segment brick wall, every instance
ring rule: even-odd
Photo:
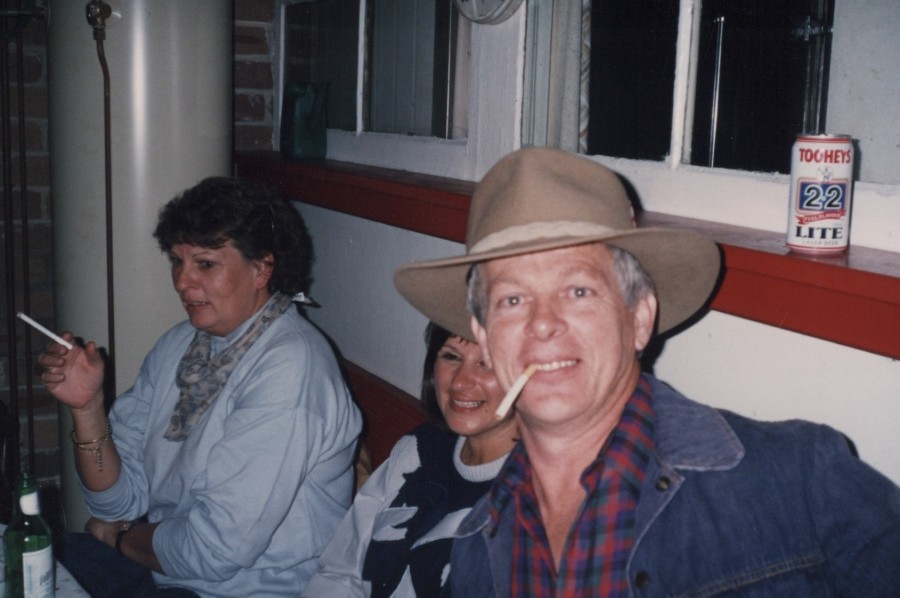
[[[235,0],[234,52],[235,56],[234,81],[235,90],[234,101],[235,124],[234,137],[234,147],[235,151],[250,150],[273,150],[273,125],[276,39],[275,22],[275,0]]]

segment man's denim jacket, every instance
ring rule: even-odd
[[[801,421],[774,423],[758,422],[692,402],[651,376],[656,446],[639,499],[635,545],[629,558],[628,575],[632,596],[730,596],[755,597],[900,596],[900,488],[852,455],[846,438],[830,428]],[[514,515],[513,506],[506,507],[496,528],[490,523],[486,500],[482,499],[461,525],[453,548],[450,574],[453,597],[509,596]]]

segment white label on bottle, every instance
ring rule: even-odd
[[[37,492],[31,492],[31,493],[23,495],[19,498],[21,512],[26,515],[36,515],[40,512]]]
[[[51,545],[43,549],[32,552],[24,552],[22,556],[23,560],[23,579],[24,597],[29,598],[53,598],[55,586],[54,573],[54,566]]]

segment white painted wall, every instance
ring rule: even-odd
[[[668,342],[656,364],[656,375],[694,399],[762,419],[802,418],[831,425],[845,432],[855,443],[863,458],[899,483],[900,479],[900,362],[715,312]],[[323,307],[309,310],[310,317],[333,339],[344,356],[414,395],[418,394],[425,319],[406,304],[393,288],[392,278],[395,267],[409,261],[460,254],[463,246],[306,205],[299,207],[311,231],[317,254],[312,295]],[[517,147],[521,98],[523,16],[521,11],[500,26],[473,26],[472,64],[478,67],[470,75],[470,103],[469,142],[446,142],[373,135],[329,134],[329,157],[476,181],[498,158]],[[647,209],[774,231],[787,230],[788,177],[682,167],[675,163],[649,163],[603,159],[633,183]],[[900,237],[895,230],[900,221],[900,184],[858,183],[851,243],[887,249],[900,254]],[[897,57],[900,35],[889,39]],[[895,68],[889,76],[900,77]]]
[[[463,251],[462,245],[308,205],[300,205],[300,210],[312,235],[316,255],[310,296],[322,307],[307,309],[309,316],[337,345],[343,356],[418,397],[424,347],[423,334],[427,320],[400,297],[392,285],[393,273],[399,265],[418,258],[427,259],[457,254]]]
[[[900,177],[897,168],[900,157],[900,83],[896,59],[900,54],[900,4],[895,0],[867,0],[864,5],[838,0],[835,4],[835,28],[829,90],[828,120],[830,132],[851,134],[859,143],[860,180],[879,183],[897,183]]]
[[[900,362],[894,360],[712,311],[692,328],[669,340],[656,364],[656,375],[693,399],[753,417],[769,420],[800,418],[828,424],[841,430],[854,441],[863,459],[900,483],[900,395]],[[396,293],[391,278],[396,267],[409,261],[461,254],[464,246],[313,206],[298,206],[312,233],[317,256],[311,295],[322,307],[308,310],[311,319],[334,341],[344,357],[375,373],[413,395],[418,396],[424,347],[423,334],[426,320]]]
[[[662,356],[656,364],[655,374],[689,397],[702,402],[763,420],[804,419],[828,424],[840,430],[854,442],[862,458],[900,484],[900,401],[900,362],[829,342],[763,325],[717,312],[710,312],[699,323],[667,342]]]

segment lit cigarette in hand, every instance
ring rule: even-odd
[[[520,392],[521,392],[524,386],[533,374],[538,368],[537,364],[531,364],[525,370],[516,380],[502,400],[495,413],[496,419],[502,419],[506,416]]]
[[[43,326],[22,312],[18,312],[17,317],[30,325],[54,341],[64,346],[69,350],[73,349],[73,345],[64,339]]]

